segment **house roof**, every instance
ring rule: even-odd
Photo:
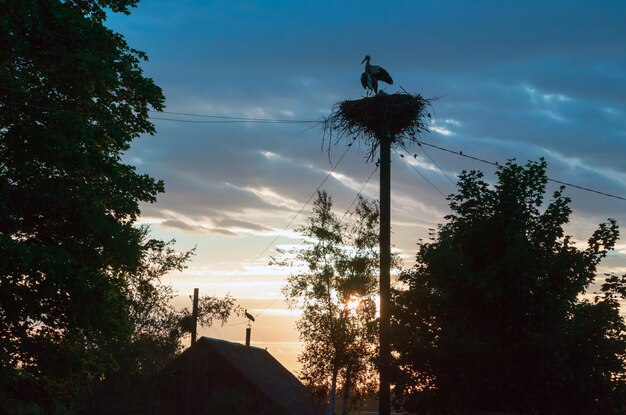
[[[209,348],[218,354],[235,369],[257,387],[260,392],[274,402],[284,407],[295,414],[308,415],[319,415],[322,410],[313,403],[310,393],[294,375],[283,366],[265,349],[207,337],[201,337],[193,347],[204,347]]]

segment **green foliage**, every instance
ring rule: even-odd
[[[137,174],[134,168],[120,163],[120,154],[129,148],[130,141],[143,133],[154,132],[146,114],[149,107],[162,108],[163,96],[151,80],[142,76],[139,64],[143,54],[128,47],[122,37],[105,28],[95,16],[108,4],[118,11],[135,2],[112,1],[108,2],[38,2],[26,0],[0,2],[0,142],[0,285],[0,348],[0,361],[4,367],[19,367],[18,374],[38,382],[37,400],[48,409],[82,391],[106,369],[115,366],[108,351],[111,341],[132,334],[132,324],[126,312],[122,274],[133,272],[140,264],[142,231],[131,226],[139,213],[138,202],[153,202],[164,185],[146,175]]]
[[[158,193],[163,191],[163,183],[120,161],[133,139],[155,131],[147,116],[149,109],[162,109],[164,97],[152,80],[143,76],[140,65],[147,55],[128,46],[123,37],[102,25],[107,12],[127,12],[138,0],[0,0],[0,181],[0,382],[0,404],[12,413],[76,413],[97,384],[135,365],[130,374],[139,372],[164,356],[169,356],[180,346],[170,333],[183,316],[162,304],[172,293],[158,282],[158,276],[181,267],[189,254],[176,257],[164,242],[147,240],[145,228],[133,226],[139,214],[139,202],[154,202]]]
[[[89,414],[142,414],[155,413],[158,409],[153,391],[159,372],[181,352],[183,336],[191,332],[191,311],[187,308],[179,309],[173,308],[172,301],[175,296],[171,286],[161,283],[161,276],[183,269],[192,252],[180,253],[173,249],[174,241],[166,242],[146,238],[140,268],[124,276],[127,283],[125,294],[129,314],[133,327],[132,336],[118,340],[110,350],[116,363],[114,368],[105,372],[102,380],[96,383],[92,392],[82,404],[82,412]],[[226,321],[234,307],[234,300],[228,295],[223,298],[204,296],[199,299],[198,321],[201,326],[210,327],[215,320]]]
[[[611,276],[593,301],[582,299],[596,276],[596,267],[614,246],[619,234],[614,220],[601,224],[589,239],[587,249],[579,250],[563,229],[571,212],[562,188],[554,193],[549,203],[542,209],[546,182],[545,161],[520,166],[510,162],[498,169],[498,183],[492,189],[478,171],[465,172],[460,176],[458,193],[450,198],[452,213],[433,235],[433,241],[420,244],[416,266],[401,277],[406,289],[396,292],[393,324],[395,349],[397,353],[396,400],[409,412],[448,413],[461,409],[548,414],[623,414],[626,395],[624,356],[626,351],[625,325],[619,314],[618,296],[624,294],[625,279]]]
[[[194,251],[181,253],[174,250],[173,246],[175,241],[164,242],[160,240],[148,239],[148,228],[142,228],[145,242],[142,251],[140,266],[131,273],[126,273],[123,277],[126,283],[124,295],[128,303],[128,312],[132,322],[134,338],[145,337],[161,338],[165,341],[175,343],[179,348],[182,337],[192,332],[191,322],[192,312],[189,308],[175,309],[172,305],[172,300],[175,296],[172,287],[161,283],[161,277],[170,273],[183,270]],[[228,294],[223,298],[207,296],[200,296],[198,304],[198,324],[203,327],[210,327],[216,319],[224,323],[235,309],[233,298]]]
[[[300,375],[301,379],[324,400],[329,400],[332,408],[339,380],[346,402],[352,406],[372,388],[371,376],[375,334],[375,311],[376,279],[379,258],[377,250],[378,244],[377,228],[379,215],[378,207],[373,203],[360,198],[354,214],[355,218],[351,226],[344,226],[332,210],[332,199],[322,190],[315,202],[312,215],[304,226],[297,230],[303,235],[303,247],[289,252],[281,251],[283,260],[277,262],[283,265],[299,267],[302,271],[290,276],[283,291],[291,307],[302,309],[303,314],[296,324],[305,347],[299,358],[303,366]]]

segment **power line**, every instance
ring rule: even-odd
[[[426,151],[423,146],[419,146],[420,148],[423,152],[437,168],[448,180],[453,186],[456,186],[456,184],[448,175],[435,161]],[[406,152],[410,154],[410,153],[404,144],[401,144],[403,148]],[[417,153],[412,156],[416,159],[417,159]]]
[[[371,179],[376,171],[378,170],[378,165],[376,165],[366,180],[361,187],[355,198],[354,198],[349,206],[340,220],[340,224],[343,220],[348,213],[349,213],[351,208],[361,195],[365,187]]]
[[[319,190],[329,178],[335,170],[339,165],[350,149],[352,147],[347,147],[346,150],[339,159],[334,165],[330,171],[307,200],[298,211],[291,219],[288,223],[282,230],[282,233],[289,228],[289,227],[295,220],[315,196]],[[254,263],[276,242],[281,235],[279,234],[275,236],[265,248],[253,259],[252,263]],[[235,274],[228,280],[222,284],[222,286],[227,284],[236,278],[240,276],[240,274]],[[215,292],[214,288],[211,292]]]
[[[246,123],[269,124],[318,124],[322,121],[302,120],[296,120],[274,119],[268,118],[264,119],[239,117],[230,117],[215,115],[205,115],[205,117],[216,118],[211,120],[194,120],[149,116],[151,120],[169,121],[173,122],[203,124],[237,124]],[[62,108],[56,108],[32,104],[20,103],[12,101],[2,100],[0,103],[6,103],[21,107],[34,108],[47,111],[67,113],[81,115],[95,115],[91,112],[73,110]],[[153,113],[158,111],[149,111]]]
[[[332,174],[336,168],[343,159],[348,152],[352,146],[348,146],[345,151],[340,158],[335,164],[331,170],[320,184],[305,203],[296,214],[283,229],[284,232],[293,222],[309,203],[319,190]],[[256,262],[261,256],[265,252],[275,243],[280,236],[279,234],[256,256],[252,263]],[[253,317],[257,317],[271,307],[279,299],[275,298],[262,310]],[[229,283],[237,277],[241,275],[237,274],[232,277],[221,285],[225,285]],[[246,323],[245,320],[244,322],[232,324],[227,326],[238,326]],[[371,173],[366,182],[361,189],[365,186],[372,176],[374,172]],[[351,203],[350,207],[353,205]],[[212,293],[215,289],[211,291]]]
[[[277,124],[312,124],[321,123],[321,121],[265,118],[240,117],[209,114],[203,114],[168,111],[161,111],[149,110],[149,112],[194,117],[212,118],[212,120],[201,121],[162,117],[150,117],[151,119],[156,120],[185,123],[206,124],[227,124],[250,123]],[[500,166],[497,162],[493,162],[477,157],[465,154],[461,151],[456,151],[422,141],[419,141],[418,146],[425,145],[443,151],[494,166]],[[88,115],[92,113],[60,108],[55,108],[31,104],[21,103],[6,100],[2,102],[18,106],[35,108],[52,111],[73,113],[83,115]],[[626,198],[586,187],[554,179],[549,178],[546,180],[556,183],[601,195],[621,200],[626,200]],[[48,95],[0,85],[0,88],[20,92],[25,94],[36,95],[48,98]],[[422,150],[438,169],[454,184],[452,180],[425,151],[422,147]],[[443,193],[409,163],[412,168],[441,193]],[[404,150],[408,152],[403,145]]]
[[[347,147],[346,150],[332,168],[331,170],[324,179],[311,195],[305,203],[296,214],[289,222],[282,231],[286,231],[293,222],[316,195],[324,184],[327,181],[349,151],[351,147]],[[267,251],[280,236],[281,235],[277,235],[256,258],[255,261],[266,251]]]
[[[238,119],[227,119],[205,120],[190,120],[151,116],[150,120],[156,120],[178,122],[183,123],[206,124],[238,124],[245,123],[268,124],[299,124],[320,123],[321,121],[293,120],[267,119],[244,119],[246,118]],[[220,116],[214,116],[217,118]]]
[[[476,157],[465,154],[461,151],[456,151],[452,150],[439,146],[422,141],[417,142],[417,144],[421,146],[422,145],[430,146],[431,147],[447,152],[467,158],[475,160],[484,163],[496,166],[500,166],[501,165],[497,162],[493,162]]]
[[[448,197],[441,190],[424,175],[418,170],[407,160],[405,160],[406,164],[418,174],[429,184],[436,190],[445,198]],[[395,148],[393,151],[403,159],[405,159],[404,155],[400,154]]]
[[[561,181],[555,179],[547,178],[547,180],[556,183],[564,185],[582,190],[614,198],[626,201],[626,198],[619,196],[607,193],[589,188],[569,183]]]
[[[371,179],[378,168],[377,164],[361,187],[358,193],[349,206],[346,210],[341,219],[340,222],[341,223],[359,197],[362,193],[365,187]],[[254,316],[257,317],[266,311],[275,303],[280,300],[279,298],[275,298],[262,310]]]
[[[163,111],[159,111],[151,110],[148,112],[176,115],[194,117],[208,118],[229,120],[242,121],[264,121],[281,122],[290,123],[294,122],[301,123],[317,123],[321,120],[304,120],[284,119],[262,118],[241,117],[235,116],[229,116],[208,114],[188,113],[183,112]]]
[[[483,163],[488,164],[499,167],[501,166],[498,162],[494,162],[490,161],[477,157],[466,154],[461,151],[456,151],[422,141],[417,144],[420,145],[424,145],[459,156],[467,158],[478,161]],[[608,193],[590,188],[554,179],[548,177],[547,180],[556,183],[575,188],[604,196],[626,201],[625,197],[620,196]]]
[[[263,343],[267,345],[265,349],[267,350],[267,349],[272,342],[268,341],[265,337],[266,336],[261,335],[257,327],[255,327],[254,330],[254,335],[258,336],[261,338],[261,342],[255,342],[258,343]]]
[[[148,110],[151,113],[176,115],[181,116],[207,118],[213,119],[208,121],[190,120],[175,118],[160,117],[150,116],[151,119],[157,120],[187,123],[212,124],[229,123],[261,123],[284,124],[317,124],[323,122],[320,120],[303,120],[291,119],[263,118],[245,117],[210,114],[188,113],[185,112]],[[2,102],[18,106],[35,108],[58,112],[66,112],[84,115],[89,115],[93,112],[87,112],[74,110],[63,108],[55,108],[47,106],[3,100]],[[1,89],[16,91],[28,95],[35,95],[47,98],[51,96],[30,91],[25,91],[15,88],[0,85]]]
[[[162,117],[150,117],[151,119],[156,120],[185,123],[206,124],[231,124],[248,123],[271,124],[318,124],[323,121],[263,118],[242,117],[228,116],[209,114],[203,114],[168,111],[161,111],[149,110],[149,112],[194,117],[211,118],[212,120],[201,121]],[[497,162],[493,162],[477,157],[465,154],[461,151],[456,151],[419,140],[418,144],[424,153],[433,163],[447,178],[455,186],[454,182],[441,168],[424,149],[422,145],[428,146],[443,151],[477,161],[494,166],[501,166]],[[550,178],[547,178],[548,181],[564,185],[604,196],[626,201],[626,198],[590,188]],[[65,109],[63,108],[55,108],[31,104],[21,103],[6,100],[2,102],[18,106],[35,108],[52,111],[73,113],[83,115],[89,115],[92,113]],[[24,91],[16,88],[0,85],[0,88],[20,92],[25,94],[36,95],[49,98],[48,95],[38,93],[30,91]],[[409,163],[412,169],[422,176],[431,186],[435,187],[439,193],[444,194],[434,184],[418,171]],[[405,151],[410,154],[404,145],[402,146]]]
[[[242,321],[244,322],[229,324],[224,324],[224,327],[231,327],[243,325],[247,323],[247,321]]]

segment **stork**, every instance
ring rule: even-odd
[[[370,56],[367,54],[361,63],[365,63],[365,70],[361,76],[361,83],[364,89],[368,89],[372,91],[376,94],[378,94],[378,81],[382,81],[391,85],[393,81],[391,77],[387,71],[383,68],[379,66],[370,64]]]
[[[361,75],[361,84],[366,91],[368,96],[370,91],[374,91],[374,84],[372,80],[372,78],[368,73],[364,72]],[[377,87],[377,82],[376,84],[376,89]]]
[[[245,311],[244,309],[244,314],[246,318],[252,322],[256,321],[255,320],[254,316],[253,316],[247,312],[247,308]]]
[[[254,316],[247,312],[247,309],[244,309],[244,314],[245,316],[248,320],[246,327],[246,339],[245,344],[248,348],[250,346],[251,334],[251,328],[252,322],[256,321],[255,320]]]

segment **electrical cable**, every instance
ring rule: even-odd
[[[262,123],[285,124],[318,124],[322,122],[321,120],[302,120],[286,119],[264,118],[242,117],[208,114],[188,113],[184,112],[148,110],[151,113],[177,115],[181,116],[209,118],[214,119],[210,121],[187,120],[183,119],[150,116],[151,119],[186,123],[212,124],[221,123]],[[4,100],[3,102],[18,106],[36,108],[58,112],[65,112],[74,113],[82,115],[90,115],[93,113],[60,108],[56,108],[32,104]],[[42,94],[30,91],[23,91],[19,89],[0,85],[0,89],[16,91],[28,95],[35,95],[50,98],[49,95]]]
[[[282,230],[282,232],[286,231],[289,227],[295,220],[315,196],[319,190],[329,178],[338,166],[349,151],[351,147],[347,147],[346,150],[339,159],[333,166],[330,171],[303,205]],[[253,259],[252,263],[256,262],[278,239],[281,236],[279,232],[271,242]],[[225,285],[229,283],[236,278],[240,276],[240,274],[234,274],[231,278],[221,285]],[[214,292],[218,288],[215,288],[208,293]]]
[[[207,114],[187,113],[183,112],[163,111],[159,111],[151,110],[148,112],[176,115],[194,117],[210,118],[219,119],[231,120],[250,121],[265,121],[284,122],[288,123],[292,122],[305,123],[314,123],[321,122],[318,120],[304,120],[282,119],[256,118],[244,117],[228,116]]]
[[[418,170],[407,160],[405,160],[408,166],[412,169],[418,174],[429,184],[436,190],[445,198],[448,197],[441,190],[424,175]],[[404,155],[400,153],[394,148],[394,152],[398,155],[403,159],[405,159]]]
[[[361,187],[358,193],[344,213],[342,217],[339,222],[341,223],[359,197],[362,193],[365,187],[371,179],[378,168],[377,164]],[[274,298],[265,308],[257,313],[254,317],[256,318],[264,312],[268,310],[271,306],[279,300],[279,298]]]
[[[178,119],[162,117],[155,117],[151,116],[150,120],[156,120],[178,122],[182,123],[205,124],[238,124],[245,123],[268,124],[298,124],[321,123],[321,121],[293,120],[267,119],[260,120],[258,119],[231,119],[209,120],[205,121],[197,120],[192,120]]]
[[[423,146],[419,146],[420,148],[428,158],[437,168],[448,180],[452,185],[456,187],[456,184],[448,175],[435,161],[426,151]],[[409,154],[411,154],[403,143],[401,145],[405,151]],[[413,154],[413,158],[417,159],[417,154]]]
[[[179,119],[163,117],[150,117],[151,119],[184,123],[209,124],[254,123],[273,124],[318,124],[323,121],[262,118],[241,117],[190,113],[170,111],[163,111],[149,110],[149,112],[194,117],[212,118],[213,120],[204,121]],[[447,175],[425,150],[422,146],[428,146],[443,151],[494,166],[501,166],[497,162],[493,162],[477,157],[465,154],[461,151],[456,151],[429,143],[422,141],[416,142],[421,148],[424,153],[433,163],[447,178],[454,185],[456,185],[452,179]],[[616,195],[552,178],[547,178],[548,181],[608,197],[626,201],[626,197]],[[19,103],[12,101],[1,101],[13,105],[36,108],[52,111],[74,113],[84,115],[91,115],[91,113],[77,111],[60,108],[53,108],[31,104]],[[50,97],[47,95],[29,91],[24,91],[16,88],[0,85],[0,88],[20,92],[25,94],[36,95],[44,97]],[[430,184],[443,194],[435,185],[418,171],[410,163],[408,164]],[[404,145],[401,146],[409,154],[410,154]]]
[[[376,171],[378,170],[378,165],[376,165],[365,182],[364,182],[356,196],[352,201],[351,203],[343,215],[339,222],[342,223],[344,218],[345,218],[354,204],[358,199],[361,195],[365,187],[371,179]]]
[[[490,161],[477,157],[466,154],[461,151],[456,151],[422,141],[418,141],[418,145],[424,145],[459,156],[467,158],[487,164],[499,167],[501,166],[498,162],[494,162]],[[616,195],[605,192],[582,186],[554,179],[548,177],[547,180],[556,183],[578,189],[613,198],[621,200],[626,201],[626,197]]]

